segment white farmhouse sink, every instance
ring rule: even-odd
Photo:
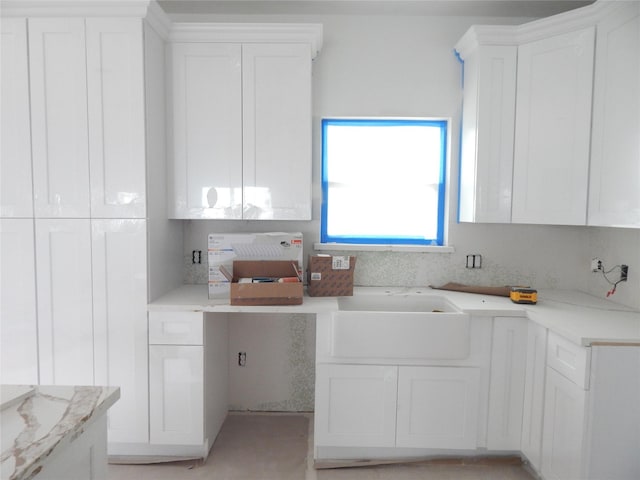
[[[460,313],[460,310],[445,298],[441,296],[433,295],[357,295],[355,296],[338,298],[338,306],[341,311],[391,312],[455,312]]]
[[[463,359],[468,357],[470,349],[470,318],[443,297],[436,296],[410,295],[358,295],[351,297],[338,298],[339,310],[332,315],[331,338],[331,355],[335,357],[383,359],[429,359],[433,360],[446,359]]]

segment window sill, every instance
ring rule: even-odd
[[[369,251],[402,252],[427,253],[454,253],[456,249],[452,246],[411,245],[380,245],[358,244],[330,243],[314,243],[314,251]]]

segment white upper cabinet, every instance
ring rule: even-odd
[[[591,172],[589,186],[588,225],[627,227],[640,227],[640,142],[638,138],[640,130],[640,2],[612,2],[618,4],[616,9],[600,21],[597,26],[595,76],[594,85],[591,161]]]
[[[30,18],[28,22],[29,40],[29,77],[30,93],[35,216],[39,218],[144,218],[146,214],[146,192],[143,45],[142,21],[138,18]],[[17,151],[14,141],[22,144],[29,131],[20,120],[15,127],[20,134],[7,147]],[[7,155],[6,162],[23,174],[29,163]],[[11,206],[11,201],[3,197],[3,211]],[[22,191],[32,193],[30,185]],[[6,160],[3,149],[3,169]]]
[[[211,24],[197,29],[187,25],[178,24],[173,27],[170,63],[172,83],[171,161],[169,186],[173,200],[169,206],[169,218],[307,220],[311,219],[311,62],[321,37],[321,27],[316,25],[289,26],[252,24],[245,26]]]
[[[243,192],[243,219],[311,220],[311,156],[312,152],[311,71],[310,48],[303,44],[254,44],[243,46]]]
[[[591,27],[577,31],[523,44],[518,50],[515,144],[513,178],[512,223],[582,225],[586,223],[587,190],[589,174],[589,157],[595,28]]]
[[[142,20],[136,19],[87,18],[86,23],[87,79],[88,93],[91,218],[144,218],[146,214],[145,161],[144,74]]]
[[[474,29],[455,47],[464,63],[464,90],[460,174],[459,222],[509,223],[511,219],[511,208],[516,75],[517,46],[479,45]]]
[[[27,46],[27,26],[25,18],[1,18],[1,71],[1,95],[0,99],[2,106],[0,126],[1,147],[0,158],[0,217],[33,217],[32,177],[29,101],[29,80]]]
[[[84,18],[34,18],[29,20],[29,48],[33,173],[36,217],[89,217],[90,209],[87,97],[87,80]]]
[[[461,136],[459,221],[474,222],[640,227],[640,143],[636,140],[640,129],[640,5],[636,2],[614,2],[598,1],[592,5],[518,26],[472,26],[455,46],[459,56],[464,62],[464,94]],[[515,71],[507,61],[508,51],[517,51]],[[512,88],[511,75],[516,75],[516,89]]]
[[[172,46],[173,146],[173,193],[173,203],[170,207],[169,217],[181,218],[242,219],[242,93],[241,44],[191,43],[177,43]]]

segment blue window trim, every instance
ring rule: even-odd
[[[337,243],[375,245],[435,245],[442,246],[444,241],[445,193],[446,165],[448,126],[448,120],[406,119],[356,119],[324,118],[321,123],[322,127],[322,155],[321,178],[322,201],[321,206],[321,243]],[[440,128],[441,142],[440,175],[439,179],[438,192],[437,237],[432,239],[406,236],[383,237],[375,236],[362,236],[358,237],[348,236],[328,235],[327,231],[328,209],[328,182],[327,147],[327,129],[330,125],[363,126],[400,126],[409,125],[432,126]]]

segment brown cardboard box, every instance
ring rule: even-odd
[[[308,273],[307,284],[307,293],[311,296],[353,296],[353,289],[354,272],[356,261],[356,256],[310,255],[307,269]]]
[[[254,260],[250,261],[234,261],[232,282],[230,286],[230,304],[247,306],[258,305],[300,305],[303,301],[303,285],[302,281],[282,283],[238,283],[239,278],[270,277],[275,278],[296,277],[300,278],[298,271],[299,267],[296,261],[285,261]]]

